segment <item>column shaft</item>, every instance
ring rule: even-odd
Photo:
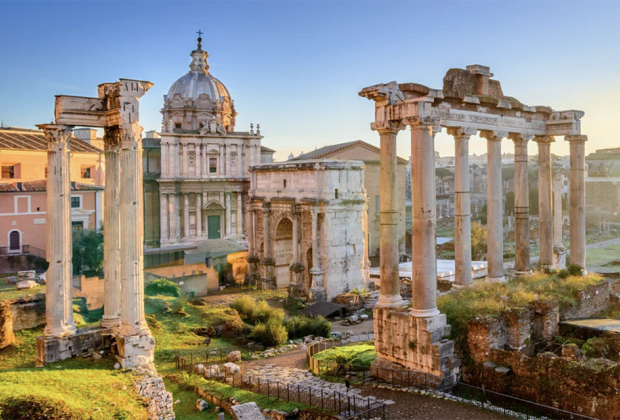
[[[538,144],[538,180],[539,202],[538,210],[539,212],[539,231],[540,257],[539,262],[542,268],[552,268],[553,264],[553,237],[552,199],[551,158],[550,145],[554,138],[547,136],[535,137]]]
[[[189,176],[188,152],[188,144],[186,143],[181,143],[182,151],[182,161],[183,159],[181,166],[181,174],[185,177]]]
[[[231,221],[232,217],[231,206],[231,193],[227,192],[225,192],[226,217],[226,229],[225,236],[229,236],[231,233]]]
[[[200,144],[195,144],[195,153],[196,157],[195,164],[195,173],[196,177],[200,178],[202,175],[201,176],[202,170],[202,161],[201,148]]]
[[[200,193],[196,193],[196,237],[200,238],[202,235],[202,206],[201,202],[202,196]]]
[[[455,282],[454,287],[460,287],[470,285],[472,281],[471,262],[472,258],[471,253],[471,214],[470,191],[469,166],[469,151],[468,144],[470,135],[460,128],[449,129],[449,134],[453,135],[455,139]]]
[[[510,135],[515,144],[515,180],[514,182],[515,194],[515,273],[518,275],[530,274],[530,255],[529,232],[529,198],[528,175],[528,160],[527,143],[528,139],[520,135]]]
[[[376,306],[383,307],[399,307],[404,305],[400,292],[399,263],[398,234],[398,221],[399,217],[398,208],[398,180],[397,176],[398,170],[397,165],[396,142],[397,134],[400,129],[400,122],[396,123],[389,123],[386,127],[377,129],[380,135],[380,262],[380,296]]]
[[[585,181],[585,141],[587,141],[587,136],[583,135],[573,135],[571,136],[565,136],[565,140],[569,141],[570,145],[570,252],[570,259],[571,263],[581,267],[584,272],[586,268],[586,224]]]
[[[501,138],[507,134],[501,134],[494,132],[482,132],[481,136],[487,139],[487,250],[488,270],[487,279],[493,281],[504,281],[503,258],[503,229],[502,188],[501,153]]]
[[[71,128],[66,126],[47,124],[37,126],[44,130],[48,144],[47,151],[48,174],[47,183],[46,211],[47,215],[46,230],[46,254],[49,265],[46,278],[46,326],[44,332],[45,338],[60,338],[72,335],[77,331],[73,320],[72,297],[72,253],[70,207],[71,186],[70,181],[70,146]]]
[[[120,192],[121,188],[120,181],[120,130],[117,126],[112,128],[106,128],[104,137],[106,166],[105,179],[105,185],[104,218],[105,222],[104,237],[104,312],[101,323],[103,327],[116,329],[120,327],[121,317],[121,233],[120,206]]]
[[[189,194],[185,193],[183,194],[184,200],[183,210],[184,218],[184,238],[188,238],[190,237],[190,233],[189,212]]]
[[[435,213],[436,209],[434,151],[434,141],[431,124],[411,124],[411,170],[412,200],[415,204],[412,208],[412,247],[414,251],[412,257],[412,315],[419,317],[431,317],[439,315],[436,303],[437,277],[436,262],[436,220]]]
[[[559,172],[555,172],[553,179],[553,210],[554,214],[553,235],[554,240],[553,241],[553,246],[563,246],[563,237],[562,233],[563,227],[562,200],[562,174]]]
[[[168,144],[162,142],[161,145],[161,159],[160,157],[161,165],[161,177],[164,178],[168,177]]]
[[[293,264],[300,263],[299,256],[299,214],[295,208],[298,204],[293,204],[293,209],[292,213],[293,217],[292,223],[293,222],[292,242],[293,242],[292,246],[293,250]]]
[[[241,192],[237,192],[237,196],[236,224],[236,234],[240,236],[244,235],[243,234],[243,225],[242,198],[242,194]]]

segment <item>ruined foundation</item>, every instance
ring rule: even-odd
[[[400,372],[404,375],[411,371],[412,378],[419,378],[427,384],[434,384],[437,388],[449,389],[458,382],[459,376],[460,359],[454,352],[454,342],[445,338],[450,332],[451,328],[446,321],[446,315],[442,314],[430,318],[415,317],[404,309],[401,311],[376,307],[374,313],[375,346],[378,356],[372,365],[373,375],[388,382],[392,381],[394,374]]]
[[[127,368],[141,366],[153,367],[154,356],[155,340],[149,332],[142,335],[135,335],[125,336],[118,334],[116,337],[118,350],[119,354],[116,357],[123,368]]]
[[[46,338],[40,335],[36,339],[36,366],[40,367],[74,357],[102,349],[110,348],[112,336],[112,329],[98,328],[90,330],[79,330],[74,334],[67,337],[57,338]]]

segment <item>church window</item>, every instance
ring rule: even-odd
[[[209,173],[216,173],[217,171],[217,158],[210,158],[209,161]]]

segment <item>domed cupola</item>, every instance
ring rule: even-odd
[[[173,83],[164,99],[162,132],[186,132],[220,134],[234,131],[236,116],[234,104],[226,87],[209,72],[209,66],[207,62],[208,53],[202,50],[202,38],[198,38],[198,48],[191,52],[190,71]]]

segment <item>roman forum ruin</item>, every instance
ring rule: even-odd
[[[81,354],[91,348],[101,347],[103,340],[116,339],[118,353],[117,358],[123,367],[152,365],[155,342],[147,325],[144,312],[143,243],[143,207],[142,128],[139,124],[139,100],[152,86],[151,82],[120,78],[119,82],[99,84],[97,98],[69,96],[56,96],[55,124],[44,124],[37,126],[44,130],[48,143],[47,214],[47,258],[50,264],[47,272],[46,305],[46,326],[43,336],[37,337],[37,365],[43,365]],[[105,286],[104,311],[101,328],[77,331],[73,320],[70,203],[70,140],[72,129],[75,125],[105,128],[106,179],[104,261]]]
[[[454,352],[454,342],[442,338],[451,331],[445,317],[437,308],[436,254],[435,250],[436,220],[434,137],[444,126],[455,140],[455,183],[456,219],[455,230],[456,288],[472,285],[471,268],[470,189],[468,172],[469,164],[468,140],[476,133],[487,140],[488,160],[488,281],[504,281],[502,221],[501,141],[505,138],[512,140],[515,148],[515,178],[516,250],[515,275],[526,275],[530,273],[529,207],[527,173],[527,142],[533,139],[538,145],[540,244],[540,265],[548,268],[562,262],[561,233],[553,237],[551,155],[550,148],[555,136],[563,136],[570,144],[570,244],[571,262],[585,270],[586,227],[585,222],[585,135],[581,135],[580,120],[584,113],[576,110],[556,111],[547,106],[528,106],[503,93],[500,82],[492,79],[489,67],[473,64],[465,69],[450,69],[445,75],[442,89],[432,89],[416,83],[400,84],[393,82],[363,88],[359,95],[375,102],[375,119],[370,128],[379,132],[381,143],[381,280],[380,297],[375,310],[375,345],[378,355],[375,365],[428,373],[451,384],[457,380],[460,362]],[[407,312],[400,294],[396,224],[396,135],[407,126],[411,129],[412,244],[412,308]]]

